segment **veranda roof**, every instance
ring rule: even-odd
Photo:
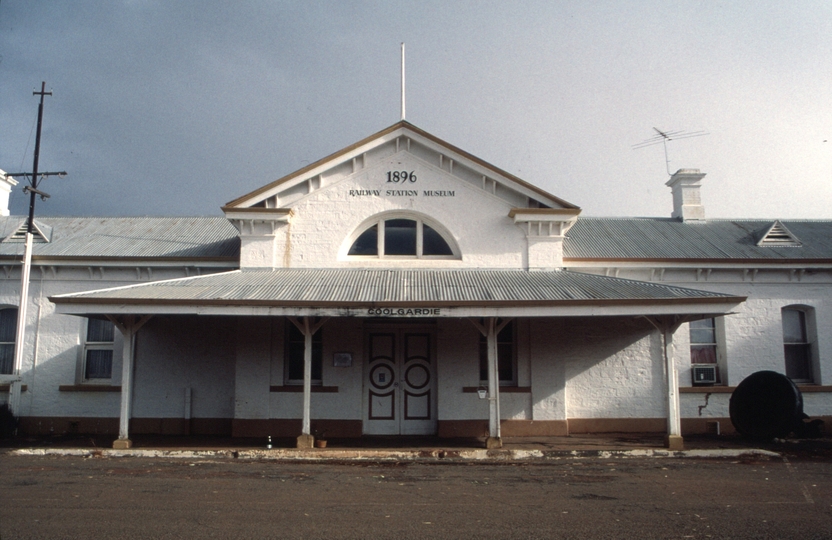
[[[399,269],[266,269],[262,270],[243,270],[49,297],[62,313],[85,314],[123,313],[146,314],[169,313],[263,315],[394,316],[531,316],[725,313],[743,301],[743,297],[667,285],[566,271]]]

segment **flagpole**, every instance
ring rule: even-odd
[[[405,44],[403,41],[401,44],[401,119],[403,122],[406,118],[406,111],[405,88]]]

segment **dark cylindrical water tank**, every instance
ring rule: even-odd
[[[804,418],[802,394],[793,381],[783,374],[771,371],[758,371],[743,380],[734,391],[730,400],[730,418],[737,431],[745,436],[758,439],[784,438],[798,427]]]

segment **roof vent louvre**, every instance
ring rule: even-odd
[[[38,223],[36,220],[33,224],[33,243],[49,243],[52,231],[51,227]],[[27,221],[24,220],[12,233],[2,240],[2,242],[11,243],[25,243],[26,239]]]
[[[757,242],[757,245],[763,247],[802,247],[802,242],[778,220],[773,223]]]

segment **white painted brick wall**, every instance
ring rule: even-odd
[[[467,320],[444,320],[439,323],[438,336],[438,420],[455,420],[488,418],[488,401],[480,398],[475,394],[462,392],[462,387],[479,386],[479,331]]]
[[[283,246],[282,228],[276,235],[275,245],[270,248],[264,245],[266,236],[243,241],[242,265],[262,266],[275,252],[273,259],[278,266],[331,268],[380,264],[386,266],[523,268],[526,263],[525,234],[507,215],[512,205],[445,172],[405,152],[401,152],[360,170],[335,184],[326,186],[294,202],[290,228],[291,245],[287,251]],[[461,261],[438,260],[383,262],[348,260],[346,254],[352,242],[350,236],[369,218],[387,211],[409,211],[429,216],[446,228],[456,241],[463,256]],[[387,170],[417,171],[418,182],[406,185],[386,183]],[[424,191],[454,191],[454,197],[425,197]],[[388,196],[383,194],[388,191],[415,190],[418,196]],[[349,192],[379,190],[380,196],[354,196]]]
[[[595,319],[575,320],[538,319],[518,325],[518,383],[532,386],[532,394],[502,394],[503,418],[546,420],[574,418],[664,417],[665,411],[660,339],[652,328],[634,319]],[[225,320],[207,317],[177,320],[169,324],[154,318],[139,334],[134,416],[180,418],[184,412],[184,388],[193,389],[193,417],[298,418],[300,413],[302,394],[268,393],[269,384],[282,385],[283,322],[262,324],[247,320]],[[105,269],[103,280],[98,272],[91,280],[88,270],[60,269],[55,279],[33,280],[26,349],[33,350],[35,327],[38,331],[37,363],[33,369],[32,354],[25,354],[23,376],[29,390],[22,395],[24,416],[118,416],[119,393],[58,393],[58,385],[74,385],[84,326],[80,318],[56,315],[47,295],[137,282],[136,269],[119,270]],[[708,282],[676,281],[680,285],[749,296],[749,300],[725,320],[728,368],[723,374],[727,383],[734,386],[749,374],[764,368],[783,372],[780,310],[784,305],[812,305],[816,311],[821,382],[829,385],[832,326],[830,286],[818,282],[794,283],[785,278],[775,283],[726,282],[716,272]],[[338,394],[313,394],[313,417],[358,419],[362,417],[364,345],[361,319],[333,319],[324,326],[324,385],[340,387]],[[441,420],[488,418],[487,401],[460,389],[478,384],[478,332],[467,320],[442,320],[438,325],[438,413]],[[701,394],[682,394],[682,417],[728,417],[728,394]],[[675,337],[675,355],[682,387],[690,384],[687,330],[684,326]],[[826,393],[804,393],[808,415],[832,414],[832,396]],[[15,275],[0,281],[0,303],[16,306],[18,281]],[[333,368],[333,352],[354,352],[352,368]],[[115,348],[112,384],[119,384],[121,373],[121,342]],[[183,276],[183,271],[154,270],[153,280]],[[226,339],[240,331],[238,339]]]
[[[361,418],[364,358],[362,326],[360,319],[331,319],[322,327],[323,337],[322,366],[322,386],[338,386],[338,393],[313,393],[311,397],[311,410],[312,418],[339,419],[348,419],[357,420]],[[277,392],[270,395],[266,417],[283,419],[298,418],[302,417],[303,393]],[[284,325],[292,323],[284,320],[277,320],[272,325],[271,385],[280,386],[284,385],[284,359],[285,353],[284,336]],[[353,363],[351,367],[334,367],[332,356],[336,353],[353,353]],[[239,411],[238,418],[260,418],[263,412],[245,412]],[[238,370],[247,370],[245,358],[238,358]]]
[[[192,418],[232,418],[234,409],[235,353],[235,340],[227,338],[234,335],[237,323],[233,318],[221,317],[182,317],[166,316],[153,318],[139,331],[136,348],[137,352],[133,415],[137,418],[183,418],[185,410],[185,388],[192,388]]]
[[[55,305],[48,301],[49,296],[71,292],[119,286],[156,279],[180,278],[185,275],[184,269],[155,269],[150,277],[144,268],[140,278],[136,268],[110,268],[98,269],[60,267],[54,276],[48,271],[43,279],[39,267],[35,266],[31,284],[22,370],[23,383],[29,388],[21,397],[21,415],[26,416],[73,416],[118,417],[120,408],[120,393],[60,392],[59,385],[76,385],[83,346],[85,324],[81,317],[55,314]],[[193,415],[206,417],[229,416],[233,389],[233,362],[227,363],[223,358],[223,328],[211,328],[211,320],[206,319],[204,327],[175,326],[166,330],[176,333],[149,339],[159,326],[152,320],[140,331],[137,346],[141,360],[136,365],[136,385],[154,384],[157,390],[136,392],[134,403],[134,417],[182,417],[184,409],[184,387],[190,385],[195,389]],[[0,305],[18,306],[19,302],[19,277],[15,269],[7,279],[0,279]],[[116,331],[111,385],[119,385],[121,381],[122,339]],[[208,349],[203,360],[199,353],[207,343],[216,343],[216,347]],[[184,354],[182,348],[190,345],[197,354]],[[185,362],[182,358],[200,358],[196,364]],[[8,398],[4,392],[0,402]]]
[[[685,393],[680,395],[680,404],[681,416],[684,418],[726,418],[730,416],[729,405],[731,393]]]
[[[234,327],[236,340],[235,361],[235,400],[234,418],[269,419],[270,385],[273,343],[274,338],[272,330],[274,323],[271,319],[264,317],[237,318]]]
[[[811,306],[815,309],[819,373],[815,383],[827,385],[832,384],[832,277],[829,272],[808,273],[800,282],[786,270],[761,271],[753,281],[740,270],[714,270],[705,280],[706,273],[701,273],[697,282],[694,270],[671,270],[665,273],[662,283],[748,297],[732,314],[725,317],[725,350],[728,369],[721,369],[723,384],[735,386],[752,373],[763,369],[786,373],[782,337],[781,308],[791,305]],[[727,417],[730,394],[711,394],[706,407],[704,394],[683,394],[681,398],[682,418],[698,418],[702,407],[702,417]],[[683,325],[674,337],[674,358],[678,369],[680,386],[691,386],[689,332],[687,325]],[[828,393],[804,393],[808,415],[832,415],[832,396]],[[656,273],[646,268],[621,269],[619,277],[647,280],[656,279]],[[576,268],[575,270],[603,274],[604,270],[595,268]]]
[[[661,337],[645,320],[620,318],[614,319],[584,320],[566,324],[567,330],[562,338],[560,357],[566,362],[567,398],[566,410],[568,418],[634,418],[661,417],[665,415],[664,386]]]

